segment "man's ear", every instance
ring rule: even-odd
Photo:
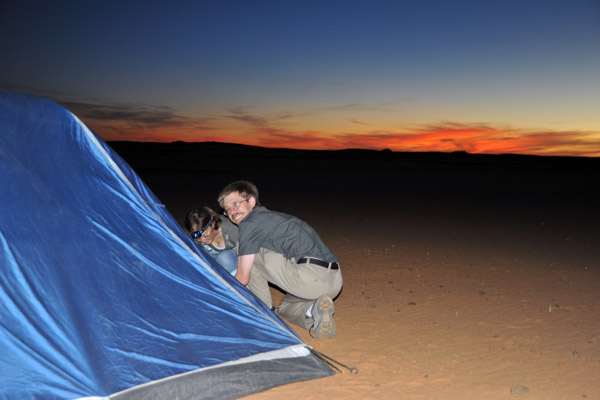
[[[254,208],[256,205],[256,197],[255,199],[252,195],[248,200],[249,206],[250,204],[251,208]]]

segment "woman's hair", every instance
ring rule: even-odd
[[[207,224],[208,224],[212,215],[213,221],[212,225],[213,229],[218,229],[221,224],[221,220],[218,214],[209,207],[204,207],[201,209],[194,209],[188,212],[184,222],[185,228],[188,234],[190,234],[203,228]]]
[[[237,192],[243,197],[247,198],[254,197],[256,201],[256,205],[259,205],[259,193],[257,187],[253,183],[248,181],[243,180],[239,181],[233,182],[224,187],[220,193],[218,197],[218,202],[221,207],[223,207],[223,202],[225,197],[232,193]]]

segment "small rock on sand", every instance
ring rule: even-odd
[[[529,391],[528,387],[521,385],[515,385],[510,388],[510,390],[511,394],[515,395],[519,395],[521,396],[526,395]]]

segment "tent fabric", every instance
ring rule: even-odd
[[[0,246],[0,399],[68,399],[90,397],[121,399],[168,399],[237,398],[282,384],[328,376],[334,373],[281,319],[193,243],[170,214],[122,158],[67,110],[47,99],[0,90]]]

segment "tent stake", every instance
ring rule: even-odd
[[[347,369],[353,374],[358,374],[359,371],[357,367],[350,367],[324,354],[312,348],[309,348],[311,352],[325,361],[326,363],[339,372],[343,373],[340,369],[336,367],[333,363],[335,363]]]

